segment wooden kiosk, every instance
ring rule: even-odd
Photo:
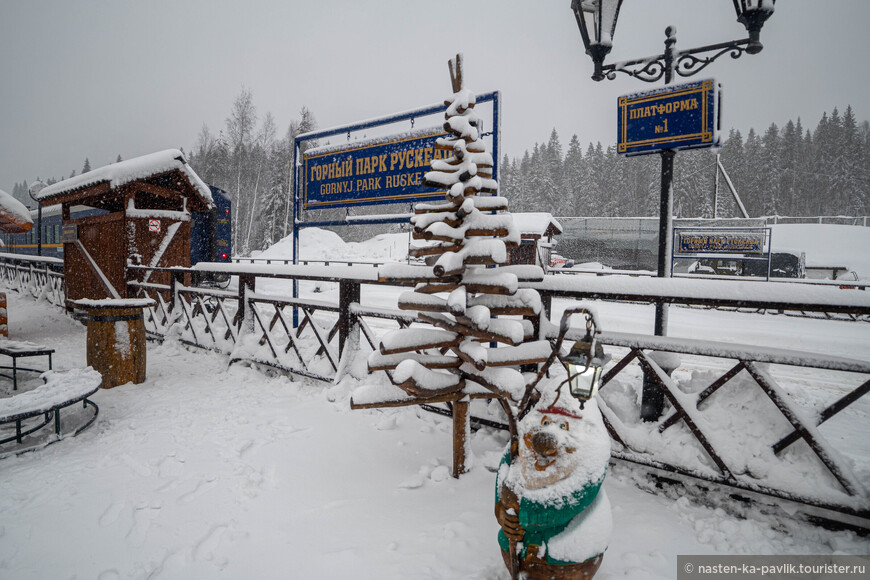
[[[548,212],[515,212],[511,214],[521,234],[521,241],[519,246],[508,248],[510,264],[528,264],[537,265],[545,268],[549,266],[551,253],[554,244],[553,237],[562,233],[562,225]]]
[[[128,265],[145,265],[155,267],[190,266],[190,226],[191,212],[205,211],[213,206],[210,189],[190,167],[179,150],[171,149],[105,166],[47,187],[38,194],[38,201],[42,207],[58,204],[62,205],[62,236],[67,307],[72,307],[71,301],[83,299],[124,299],[133,297],[128,295],[127,283],[137,278],[134,270],[128,270]],[[165,272],[146,272],[142,278],[155,283],[168,283],[169,274]]]
[[[60,204],[62,208],[62,236],[64,259],[66,308],[85,310],[88,314],[87,362],[102,374],[102,388],[109,388],[129,382],[140,383],[146,379],[146,354],[143,309],[153,304],[152,299],[136,299],[128,289],[128,283],[134,280],[168,284],[169,272],[144,271],[129,269],[130,264],[154,267],[190,266],[190,228],[191,212],[205,211],[213,206],[210,189],[187,164],[180,150],[171,149],[103,167],[45,188],[37,195],[41,206]]]

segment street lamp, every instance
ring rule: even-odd
[[[665,48],[662,54],[604,65],[604,60],[611,48],[622,0],[572,0],[571,5],[588,55],[592,58],[594,66],[592,80],[615,79],[617,71],[650,83],[663,79],[666,86],[672,82],[675,74],[685,78],[695,75],[721,56],[728,53],[734,60],[744,53],[757,54],[763,47],[760,41],[761,28],[774,11],[775,0],[732,0],[738,21],[744,26],[749,34],[749,38],[677,51],[676,46],[676,29],[672,25],[666,28]],[[658,277],[671,278],[670,256],[672,247],[673,182],[674,162],[677,148],[661,149],[661,190],[659,220]],[[645,375],[643,391],[642,417],[646,420],[655,420],[662,412],[663,398],[660,390],[651,377]],[[667,304],[657,301],[654,329],[656,336],[667,335]]]
[[[38,211],[37,216],[37,255],[42,257],[42,207],[37,197],[42,190],[46,187],[46,184],[38,180],[37,180],[27,189],[30,196],[37,204]]]
[[[603,80],[604,76],[602,69],[604,59],[611,49],[618,15],[622,0],[617,0],[609,2],[598,0],[572,0],[572,9],[575,14],[587,54],[592,58],[595,68],[592,78],[597,81]]]
[[[743,53],[756,54],[764,48],[760,40],[760,32],[765,22],[774,12],[775,0],[733,0],[737,21],[743,24],[749,34],[748,38],[679,51],[676,50],[676,28],[670,25],[666,30],[665,51],[660,55],[604,65],[604,60],[612,47],[612,41],[622,0],[572,0],[571,6],[578,24],[587,54],[592,58],[594,66],[593,80],[614,79],[617,71],[647,82],[656,82],[664,76],[666,85],[672,81],[674,72],[683,77],[689,77],[702,70],[720,56],[727,53],[733,58],[739,58]],[[710,56],[699,56],[707,53],[715,53]]]

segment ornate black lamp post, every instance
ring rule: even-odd
[[[719,57],[727,53],[733,58],[739,58],[743,53],[756,54],[764,48],[760,40],[760,32],[765,22],[774,12],[775,0],[733,0],[737,21],[744,25],[749,34],[749,38],[684,50],[676,51],[676,29],[672,25],[666,28],[665,51],[659,55],[604,65],[604,60],[611,48],[622,0],[572,0],[572,9],[575,15],[587,53],[592,59],[595,67],[592,80],[615,79],[617,71],[647,82],[655,82],[664,77],[666,85],[672,82],[674,73],[683,77],[689,77],[699,72]]]
[[[29,188],[28,192],[31,198],[37,203],[38,211],[37,224],[36,228],[37,234],[37,255],[42,257],[42,207],[38,199],[39,192],[47,186],[40,181],[36,180]]]
[[[749,34],[749,38],[683,50],[676,50],[676,29],[672,26],[667,27],[664,53],[654,56],[604,65],[604,60],[611,49],[622,0],[572,0],[571,6],[578,24],[587,54],[592,58],[594,65],[593,80],[614,79],[618,72],[652,83],[663,78],[665,85],[672,83],[675,74],[685,78],[695,75],[721,56],[728,53],[734,60],[744,53],[756,54],[764,48],[760,41],[760,29],[774,11],[775,0],[733,0],[738,22],[742,23]],[[665,149],[660,152],[662,160],[658,266],[658,277],[671,277],[672,222],[673,204],[672,196],[673,168],[676,149]],[[653,420],[660,414],[663,403],[662,393],[652,381],[645,380],[641,415],[644,419]],[[656,303],[655,334],[661,336],[667,333],[667,304]]]

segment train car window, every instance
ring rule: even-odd
[[[59,225],[54,225],[54,229],[55,243],[59,243],[61,238],[61,232],[60,234],[61,226]]]

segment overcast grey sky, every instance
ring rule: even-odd
[[[192,148],[203,123],[215,133],[223,127],[234,99],[243,86],[251,90],[260,115],[271,111],[282,133],[304,104],[312,110],[323,128],[427,105],[441,100],[451,93],[446,61],[459,50],[465,55],[467,86],[478,93],[502,90],[502,146],[509,155],[518,155],[557,128],[565,146],[574,132],[584,142],[615,143],[617,96],[656,87],[627,77],[596,83],[590,79],[592,69],[567,0],[366,0],[151,0],[0,0],[0,189],[11,191],[15,181],[66,177],[88,158],[93,167],[171,147]],[[723,128],[758,129],[799,117],[806,127],[814,127],[824,111],[851,104],[859,121],[870,118],[870,83],[866,59],[870,54],[870,0],[781,0],[762,32],[763,53],[734,60],[725,55],[697,78],[715,77],[725,88]],[[609,62],[661,53],[666,25],[677,25],[679,49],[746,37],[729,0],[624,0]]]

